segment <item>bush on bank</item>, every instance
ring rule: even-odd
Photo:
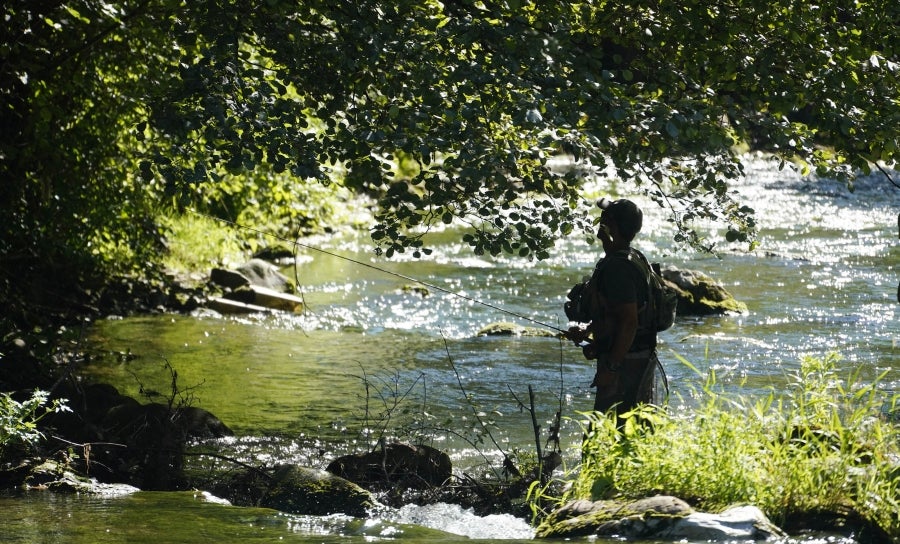
[[[881,391],[877,380],[864,384],[854,370],[843,375],[836,353],[820,358],[806,357],[786,392],[759,399],[726,397],[713,391],[712,379],[702,391],[700,407],[690,414],[673,414],[651,406],[633,413],[620,433],[611,419],[595,414],[586,415],[582,463],[561,503],[576,499],[635,498],[658,494],[680,496],[701,510],[716,511],[740,502],[759,506],[775,523],[786,527],[797,526],[810,517],[856,517],[893,540],[900,538],[900,433],[897,423],[898,396]]]
[[[55,399],[51,401],[49,392],[37,389],[26,398],[20,401],[8,393],[0,393],[0,466],[19,457],[34,452],[46,438],[39,428],[39,422],[46,416],[51,413],[69,410],[64,399]]]

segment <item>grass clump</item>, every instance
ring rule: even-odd
[[[227,224],[204,215],[187,212],[180,215],[165,216],[160,219],[167,231],[167,251],[163,257],[163,264],[166,270],[177,273],[189,273],[197,271],[208,271],[211,265],[229,266],[243,263],[246,252],[238,232]]]
[[[363,229],[369,226],[371,219],[367,201],[337,183],[301,182],[287,174],[258,173],[247,176],[226,176],[221,183],[209,191],[196,209],[187,209],[181,212],[161,210],[157,219],[165,232],[166,250],[161,262],[167,271],[177,274],[206,271],[212,266],[230,267],[242,263],[262,249],[277,246],[289,245],[298,237],[334,231],[336,225],[353,229]]]
[[[823,358],[805,357],[785,393],[760,399],[730,398],[713,391],[714,378],[703,389],[701,405],[689,414],[673,415],[654,407],[643,407],[631,415],[620,432],[611,419],[598,414],[588,415],[581,470],[564,499],[638,498],[655,494],[677,495],[705,511],[717,511],[739,502],[760,506],[775,523],[789,525],[814,515],[855,515],[896,540],[900,536],[900,431],[896,423],[897,394],[888,400],[875,383],[864,384],[855,372],[840,378],[837,354],[830,354]]]

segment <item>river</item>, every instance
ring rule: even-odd
[[[311,246],[424,281],[441,289],[424,288],[408,280],[317,251],[301,250],[297,265],[284,268],[288,276],[297,276],[308,310],[296,315],[225,317],[209,313],[107,319],[96,323],[89,336],[102,354],[81,371],[90,379],[112,383],[126,394],[141,398],[141,389],[171,392],[167,363],[177,370],[179,391],[223,420],[237,435],[216,445],[226,454],[257,465],[291,462],[322,468],[338,454],[361,451],[380,436],[422,440],[450,453],[458,472],[489,471],[504,452],[534,451],[531,416],[518,405],[533,387],[538,421],[547,430],[557,410],[563,414],[561,441],[569,464],[580,441],[579,412],[591,408],[591,369],[578,350],[551,337],[477,336],[481,327],[500,320],[537,327],[511,313],[565,328],[562,300],[569,287],[592,268],[601,250],[577,237],[560,242],[544,262],[474,256],[460,241],[460,231],[451,228],[429,235],[435,253],[425,258],[377,259],[365,237],[342,235],[305,240]],[[757,210],[761,248],[751,254],[726,244],[717,256],[676,250],[671,244],[673,230],[653,204],[637,198],[645,212],[645,226],[636,245],[654,260],[711,274],[750,309],[743,315],[679,318],[673,328],[661,334],[660,354],[669,379],[673,410],[690,409],[695,392],[712,370],[721,386],[743,395],[762,395],[783,388],[803,355],[840,351],[847,369],[858,369],[867,380],[887,371],[880,384],[887,393],[900,389],[900,304],[896,301],[900,269],[900,244],[897,228],[900,194],[880,173],[858,180],[854,193],[832,180],[811,181],[758,160],[749,163],[747,180],[735,187],[741,200]],[[453,506],[403,509],[374,519],[290,516],[273,511],[229,506],[199,492],[172,493],[142,492],[127,497],[98,498],[31,493],[0,496],[0,540],[15,542],[158,542],[202,542],[366,542],[377,539],[462,541],[472,538],[506,542],[531,539],[526,522],[506,516],[483,518]],[[695,374],[679,357],[701,371]]]

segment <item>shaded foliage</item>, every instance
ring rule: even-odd
[[[728,241],[751,241],[755,228],[752,210],[735,199],[733,189],[743,172],[734,150],[739,142],[770,151],[807,169],[844,175],[898,157],[897,3],[884,0],[869,3],[688,1],[670,5],[654,1],[533,3],[516,0],[272,1],[254,4],[149,0],[108,3],[74,0],[63,2],[8,2],[3,8],[0,74],[0,178],[2,285],[5,291],[39,265],[87,274],[93,271],[143,269],[157,262],[165,232],[154,219],[160,212],[193,207],[235,220],[249,208],[271,207],[274,217],[292,221],[304,215],[303,201],[290,202],[300,184],[340,182],[379,199],[373,238],[388,255],[404,250],[425,251],[421,234],[432,224],[461,220],[473,226],[465,240],[479,253],[511,252],[541,259],[557,237],[592,228],[581,184],[590,173],[610,169],[669,209],[682,243],[709,246],[692,228],[695,220],[713,220],[728,227]],[[555,170],[551,158],[569,156],[576,167]]]

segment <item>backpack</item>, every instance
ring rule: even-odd
[[[649,292],[648,297],[648,305],[646,315],[650,322],[641,323],[648,329],[658,332],[667,330],[674,324],[677,304],[677,292],[665,282],[662,277],[659,263],[649,263],[644,255],[638,251],[629,251],[628,260],[638,268],[643,276],[647,278]]]
[[[656,263],[650,264],[640,252],[632,250],[624,257],[638,269],[642,276],[647,278],[649,293],[645,316],[641,321],[642,328],[658,332],[666,330],[673,325],[676,313],[677,297],[675,290],[668,286],[662,278],[660,271],[660,265]],[[591,321],[591,303],[594,293],[593,276],[583,278],[582,282],[575,285],[569,291],[564,307],[565,314],[570,321],[586,323]],[[599,266],[595,270],[594,275],[600,270]]]

